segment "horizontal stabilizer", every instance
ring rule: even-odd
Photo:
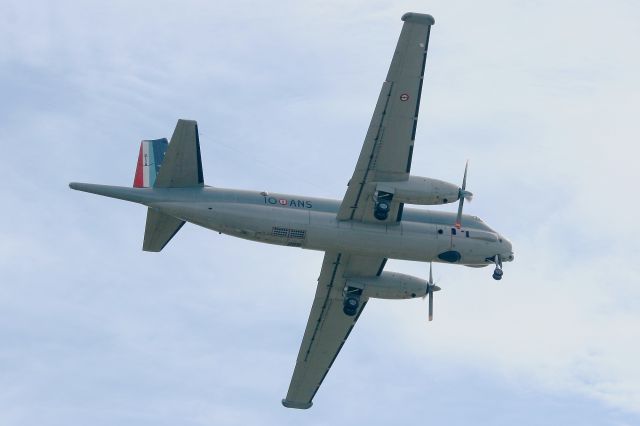
[[[180,229],[184,225],[185,221],[181,220],[152,208],[148,208],[145,231],[143,246],[143,251],[156,252],[160,252]]]
[[[72,182],[68,185],[72,189],[84,192],[91,193],[107,197],[119,199],[143,204],[155,201],[161,201],[160,196],[154,193],[149,189],[125,187],[86,183]]]
[[[204,184],[199,140],[197,122],[192,120],[184,120],[180,119],[177,124],[155,181],[154,187],[159,188],[169,188],[203,186]]]

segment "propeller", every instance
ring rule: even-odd
[[[428,320],[431,321],[433,320],[433,292],[435,291],[439,291],[442,289],[441,288],[435,285],[433,281],[432,270],[432,263],[430,263],[429,280],[427,284],[427,294],[429,298],[428,302],[429,304],[429,316]]]
[[[466,190],[467,171],[469,162],[467,160],[465,168],[463,179],[462,186],[459,190],[459,203],[456,221],[454,226],[458,229],[462,228],[461,227],[461,220],[464,201],[466,199],[469,201],[471,201],[473,197],[472,193]]]

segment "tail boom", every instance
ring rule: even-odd
[[[169,144],[166,139],[146,140],[141,141],[133,188],[73,182],[69,184],[71,189],[142,204],[148,206],[147,218],[143,246],[144,251],[160,252],[186,222],[186,221],[162,212],[159,204],[182,198],[193,191],[201,191],[204,186],[197,121],[180,119],[177,124]]]

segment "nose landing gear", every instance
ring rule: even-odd
[[[494,272],[492,276],[495,280],[501,280],[503,275],[502,264],[502,260],[500,255],[495,255],[493,259],[494,262],[496,266]]]

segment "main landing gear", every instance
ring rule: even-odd
[[[359,306],[360,302],[360,297],[362,294],[363,290],[358,288],[346,286],[344,290],[344,294],[343,311],[347,316],[354,316],[358,311]]]
[[[391,202],[394,194],[382,191],[378,191],[374,197],[375,204],[374,207],[374,217],[379,220],[382,221],[386,220],[389,214],[391,207]]]
[[[502,260],[500,255],[495,255],[493,259],[494,262],[496,266],[493,275],[492,275],[495,280],[501,280],[503,275],[502,264]]]

